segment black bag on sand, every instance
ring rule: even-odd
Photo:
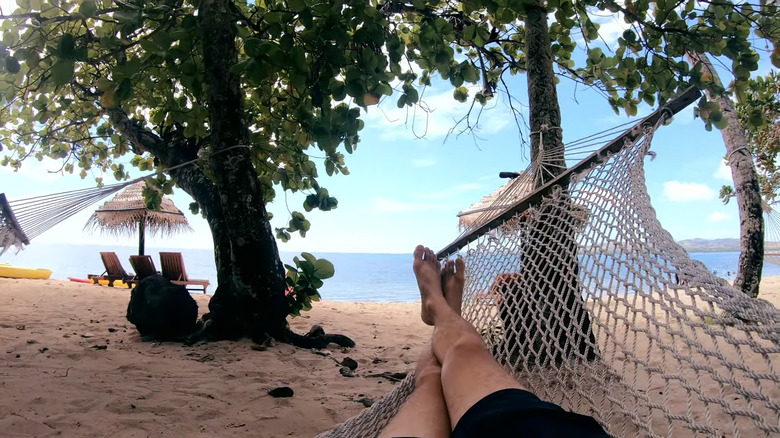
[[[197,328],[198,305],[184,286],[174,284],[160,275],[144,278],[132,291],[127,311],[127,320],[135,325],[140,334],[143,341],[160,340],[182,340]]]

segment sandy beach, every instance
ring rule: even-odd
[[[45,281],[0,279],[0,343],[3,349],[0,372],[0,429],[2,436],[100,436],[129,437],[206,435],[210,436],[311,437],[330,428],[365,409],[361,399],[377,400],[392,389],[396,382],[371,375],[410,371],[422,346],[430,337],[431,329],[420,321],[418,303],[382,303],[319,302],[311,312],[290,320],[293,329],[305,333],[313,323],[322,325],[327,332],[349,335],[357,344],[355,348],[329,350],[338,362],[348,356],[359,362],[354,377],[343,377],[335,360],[282,343],[265,351],[252,350],[252,341],[218,342],[189,348],[175,343],[142,343],[135,328],[124,318],[131,290],[52,280]],[[292,398],[272,398],[267,391],[280,386],[289,386],[296,392]],[[194,293],[201,314],[207,310],[209,296]]]
[[[0,375],[0,428],[3,436],[103,436],[126,437],[168,436],[207,436],[312,437],[364,410],[364,404],[382,397],[398,383],[377,374],[411,371],[421,347],[428,341],[432,329],[419,320],[419,303],[378,303],[320,302],[302,317],[290,319],[293,329],[305,333],[312,324],[321,324],[327,332],[347,334],[358,344],[352,349],[331,348],[330,357],[282,344],[263,351],[254,350],[249,340],[188,347],[173,343],[142,343],[135,328],[124,318],[131,291],[49,279],[44,281],[0,279],[0,342],[3,348]],[[764,279],[761,297],[780,306],[780,277]],[[359,363],[354,377],[341,376],[337,362],[349,356]],[[289,386],[296,392],[292,398],[272,398],[267,391],[280,386]],[[194,294],[201,314],[206,311],[209,296]]]

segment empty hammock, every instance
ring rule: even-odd
[[[198,158],[183,162],[148,175],[124,182],[105,186],[88,188],[40,196],[13,201],[8,201],[4,193],[0,193],[0,255],[13,246],[21,249],[33,239],[61,222],[102,199],[127,187],[138,182],[166,173],[179,168],[197,163]],[[230,146],[208,155],[212,156],[223,153],[236,148],[250,148],[242,144]]]
[[[0,193],[0,255],[14,246],[20,249],[29,244],[32,239],[66,219],[88,207],[98,201],[126,187],[147,177],[143,177],[131,181],[99,187],[95,187],[40,196],[13,201],[8,201],[4,193]]]
[[[764,217],[765,221],[764,225],[765,231],[765,239],[764,243],[765,247],[764,257],[764,261],[778,265],[780,265],[780,212],[771,206],[765,204],[764,209]]]
[[[535,395],[571,411],[594,417],[611,436],[777,436],[780,432],[780,311],[764,300],[747,298],[690,256],[657,221],[646,187],[643,165],[655,131],[671,115],[694,101],[699,92],[690,90],[543,187],[529,193],[532,173],[544,170],[544,159],[512,180],[494,199],[465,213],[464,232],[454,243],[438,253],[441,260],[463,255],[467,267],[462,316],[478,329],[497,361]],[[382,430],[414,388],[411,374],[380,402],[320,437],[374,437]]]

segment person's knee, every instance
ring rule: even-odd
[[[436,361],[424,363],[424,366],[418,367],[415,373],[415,385],[419,387],[426,384],[433,383],[440,385],[442,368]]]
[[[483,340],[478,335],[474,334],[474,335],[463,336],[455,342],[453,344],[451,353],[455,361],[459,358],[484,356],[485,355],[490,356]]]

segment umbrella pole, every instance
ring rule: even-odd
[[[138,255],[144,255],[145,237],[145,215],[144,215],[139,222],[139,246]]]

